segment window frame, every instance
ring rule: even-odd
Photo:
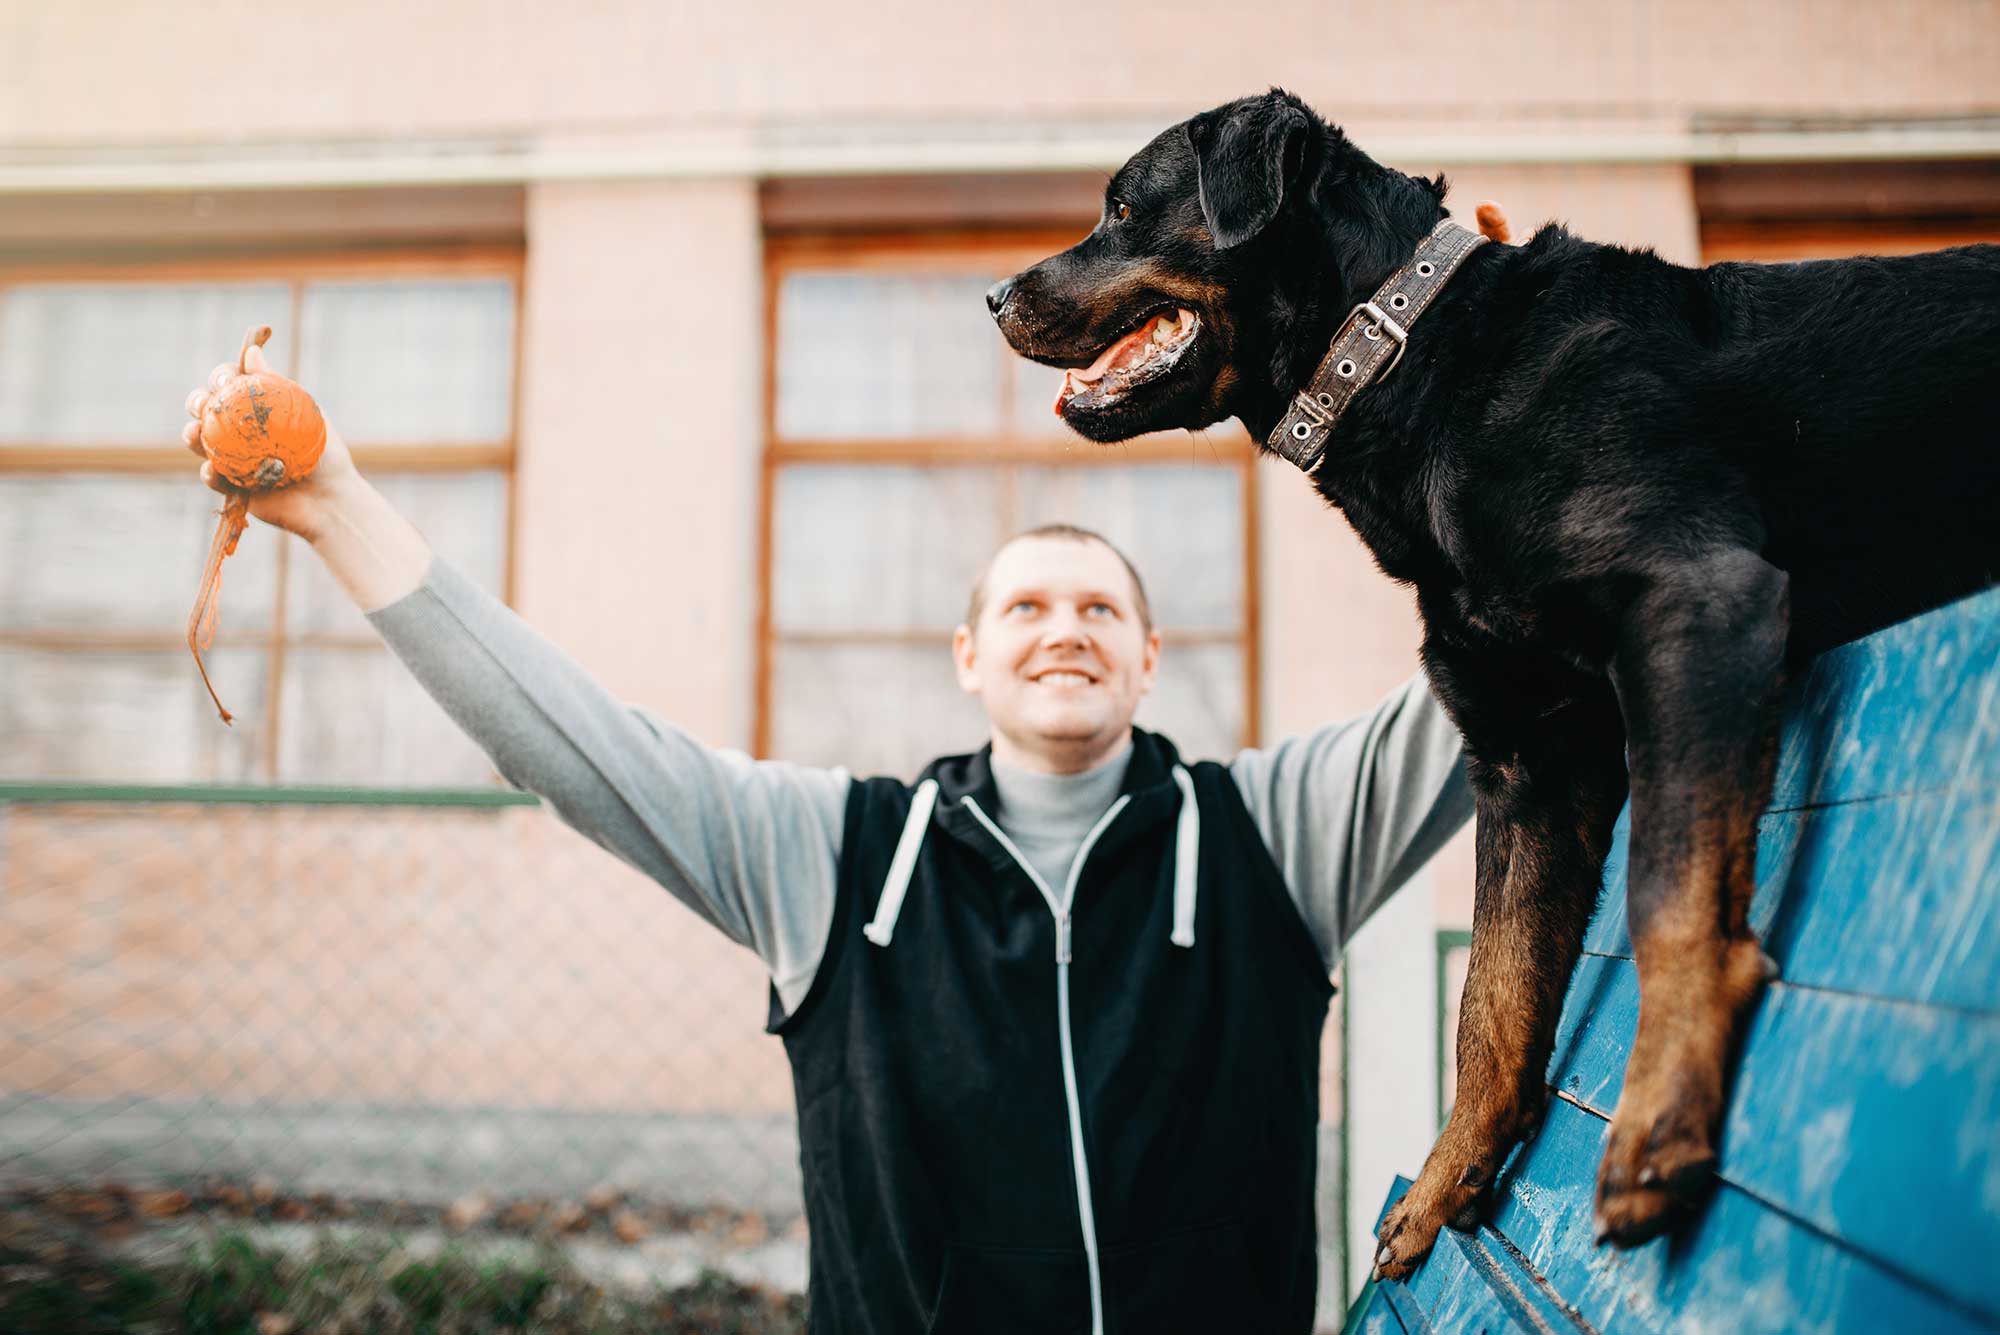
[[[516,581],[517,454],[522,396],[525,248],[517,244],[462,244],[361,250],[281,250],[257,256],[190,256],[46,262],[0,262],[0,296],[14,287],[63,283],[146,284],[263,281],[288,285],[290,334],[280,374],[295,374],[303,345],[304,292],[309,283],[326,280],[501,277],[513,284],[513,322],[507,432],[503,438],[470,442],[425,440],[348,442],[358,468],[370,475],[498,472],[503,480],[502,598],[511,605]],[[284,675],[290,650],[384,651],[379,638],[319,633],[287,634],[287,598],[295,541],[276,544],[275,603],[268,630],[230,632],[225,618],[215,645],[262,651],[269,661],[262,722],[261,785],[279,786]],[[30,476],[96,475],[120,477],[186,475],[193,484],[196,463],[177,439],[157,445],[0,442],[0,479]],[[32,628],[0,631],[0,648],[48,652],[146,652],[186,648],[184,633]],[[189,571],[191,603],[200,571]]]
[[[1073,245],[1089,223],[1073,228],[875,230],[832,233],[767,233],[764,255],[763,370],[758,510],[757,597],[752,754],[768,758],[773,734],[775,660],[780,642],[804,645],[861,644],[938,645],[935,631],[780,632],[774,623],[775,590],[776,498],[781,470],[802,465],[1001,468],[1123,468],[1134,464],[1163,463],[1231,469],[1238,475],[1243,547],[1242,620],[1238,630],[1227,632],[1162,627],[1168,644],[1242,644],[1243,710],[1238,747],[1253,746],[1261,733],[1261,614],[1258,545],[1260,498],[1256,451],[1238,429],[1226,444],[1163,431],[1110,449],[1073,436],[997,434],[928,437],[793,439],[778,434],[779,312],[784,278],[797,270],[888,275],[1010,273]],[[997,349],[1008,367],[1001,401],[1015,403],[1012,378],[1020,359]]]

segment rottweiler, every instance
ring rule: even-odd
[[[1589,242],[1552,223],[1518,246],[1489,245],[1448,219],[1445,184],[1381,166],[1298,98],[1276,89],[1213,109],[1164,131],[1110,177],[1099,222],[1079,243],[994,286],[987,305],[1016,352],[1067,372],[1055,409],[1073,430],[1098,442],[1240,418],[1255,439],[1298,464],[1362,537],[1384,573],[1415,588],[1431,686],[1465,735],[1477,809],[1475,922],[1457,1046],[1457,1102],[1417,1182],[1380,1228],[1377,1273],[1404,1278],[1430,1250],[1440,1226],[1470,1227],[1509,1149],[1539,1124],[1558,1013],[1593,910],[1615,818],[1630,798],[1632,846],[1626,904],[1642,993],[1639,1024],[1595,1189],[1597,1240],[1634,1246],[1684,1218],[1711,1182],[1729,1067],[1745,1018],[1774,970],[1749,925],[1757,824],[1770,795],[1781,684],[1817,651],[1995,583],[2000,576],[2000,246],[1966,246],[1913,257],[1679,267],[1646,250]]]

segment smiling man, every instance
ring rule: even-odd
[[[1332,966],[1350,932],[1471,815],[1455,732],[1417,679],[1368,716],[1220,763],[1186,764],[1168,741],[1131,725],[1163,662],[1141,577],[1100,535],[1052,525],[1009,541],[977,582],[952,645],[960,684],[984,705],[991,741],[980,753],[935,761],[913,786],[892,778],[854,781],[846,797],[831,930],[805,996],[772,1018],[793,1062],[807,1180],[814,1331],[1306,1333],[1313,1325],[1317,1263],[1314,1193],[1320,1045]]]
[[[794,1071],[811,1250],[810,1330],[831,1333],[1308,1332],[1314,1315],[1317,1256],[1314,1202],[1319,1046],[1334,963],[1351,932],[1465,822],[1471,809],[1456,736],[1419,677],[1367,715],[1218,763],[1186,763],[1168,741],[1131,725],[1165,657],[1139,574],[1100,536],[1071,526],[1037,529],[1004,545],[976,584],[952,646],[960,683],[987,711],[989,745],[932,763],[914,783],[761,760],[707,745],[624,702],[440,556],[361,476],[331,423],[325,455],[306,482],[249,498],[251,515],[304,537],[418,680],[512,781],[763,960],[771,976],[770,1029],[783,1037]],[[188,398],[197,421],[217,382]]]

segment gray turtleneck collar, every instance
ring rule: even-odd
[[[991,764],[999,808],[994,818],[1053,892],[1062,894],[1073,861],[1089,831],[1117,799],[1133,751],[1129,740],[1116,754],[1088,771],[1064,775],[1028,771],[993,758]]]

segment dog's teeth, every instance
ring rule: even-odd
[[[1162,345],[1169,343],[1176,337],[1177,331],[1176,326],[1169,317],[1161,317],[1155,324],[1151,336],[1153,344]]]

